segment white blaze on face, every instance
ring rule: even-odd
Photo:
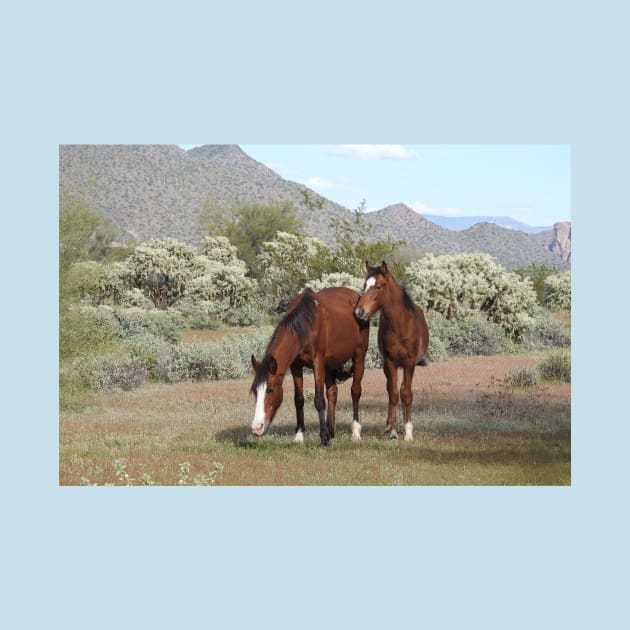
[[[365,288],[364,292],[366,292],[372,287],[375,285],[376,281],[375,277],[371,277],[367,279],[365,283]]]
[[[254,418],[251,425],[252,431],[259,433],[259,428],[261,424],[263,428],[262,434],[266,428],[267,424],[265,420],[264,402],[266,393],[266,383],[262,383],[257,387],[256,398],[256,405]]]

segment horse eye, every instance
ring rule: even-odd
[[[273,391],[273,387],[269,387],[268,389],[267,387],[266,393],[268,394],[272,394],[274,390]]]

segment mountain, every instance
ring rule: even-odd
[[[477,223],[492,223],[508,229],[518,230],[527,233],[538,233],[551,230],[551,226],[531,226],[507,216],[501,216],[497,217],[489,216],[466,216],[450,217],[435,215],[424,214],[423,216],[430,221],[445,228],[458,231],[467,229]]]
[[[59,158],[60,189],[87,186],[87,194],[94,210],[109,218],[127,235],[140,241],[168,236],[196,245],[203,233],[199,219],[201,211],[208,198],[224,208],[250,202],[294,201],[303,219],[306,233],[328,240],[330,236],[328,226],[331,218],[351,217],[350,211],[310,190],[313,200],[322,200],[324,205],[315,217],[300,206],[302,185],[284,179],[263,164],[250,158],[237,145],[206,145],[186,151],[175,145],[60,145]]]
[[[389,237],[403,240],[417,248],[422,252],[438,252],[444,254],[459,253],[463,251],[458,234],[433,223],[403,203],[397,203],[377,211],[373,211],[365,214],[364,219],[371,228],[375,238],[384,238]]]
[[[508,269],[525,267],[532,263],[544,264],[550,267],[564,270],[569,268],[567,262],[537,240],[538,235],[527,234],[517,230],[505,228],[490,222],[477,223],[464,230],[456,231],[447,229],[433,223],[404,204],[399,203],[365,215],[365,219],[372,226],[375,237],[390,237],[397,239],[402,239],[422,252],[431,252],[443,254],[486,252],[496,257],[499,263]]]
[[[140,241],[169,236],[196,246],[203,234],[199,213],[209,199],[222,209],[248,202],[294,201],[307,235],[318,237],[330,245],[335,242],[330,225],[332,219],[354,219],[353,212],[310,190],[312,198],[323,203],[321,210],[310,211],[303,205],[301,191],[306,186],[284,179],[263,164],[251,158],[236,145],[204,145],[187,151],[175,145],[59,145],[59,189],[84,188],[93,209],[112,220],[125,234]],[[446,254],[484,251],[496,256],[499,262],[509,269],[528,265],[532,262],[568,270],[570,263],[566,257],[567,245],[570,252],[570,223],[568,236],[563,228],[557,232],[554,242],[554,231],[531,234],[485,222],[458,231],[446,228],[422,216],[404,204],[400,203],[363,215],[375,238],[391,237],[397,240],[404,240],[419,251]]]
[[[551,230],[536,235],[537,242],[545,249],[561,257],[561,259],[570,262],[571,258],[571,222],[558,222],[553,225]]]

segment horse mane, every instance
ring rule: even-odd
[[[400,287],[403,293],[403,302],[406,308],[407,308],[412,311],[415,311],[415,305],[412,299],[405,288],[401,286],[402,287]]]
[[[313,325],[317,302],[314,292],[310,289],[306,289],[294,299],[287,313],[279,323],[274,331],[266,349],[265,354],[257,371],[250,391],[255,392],[259,385],[266,382],[269,372],[269,367],[271,359],[271,352],[284,334],[289,333],[295,334],[302,346],[309,331]]]

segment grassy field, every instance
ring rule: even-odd
[[[546,383],[525,389],[508,387],[503,381],[510,370],[522,367],[534,368],[547,353],[533,353],[528,355],[456,358],[418,369],[414,381],[414,442],[392,442],[383,438],[386,410],[385,380],[380,369],[365,372],[361,404],[363,439],[358,445],[350,441],[351,406],[349,382],[340,385],[336,436],[328,448],[319,447],[318,420],[312,401],[312,375],[305,376],[307,437],[303,446],[291,443],[295,425],[291,378],[285,379],[285,399],[267,436],[253,438],[249,430],[255,402],[249,392],[250,380],[214,381],[170,385],[152,384],[133,391],[94,395],[81,413],[63,413],[60,418],[59,484],[64,485],[533,485],[570,485],[570,384]]]

